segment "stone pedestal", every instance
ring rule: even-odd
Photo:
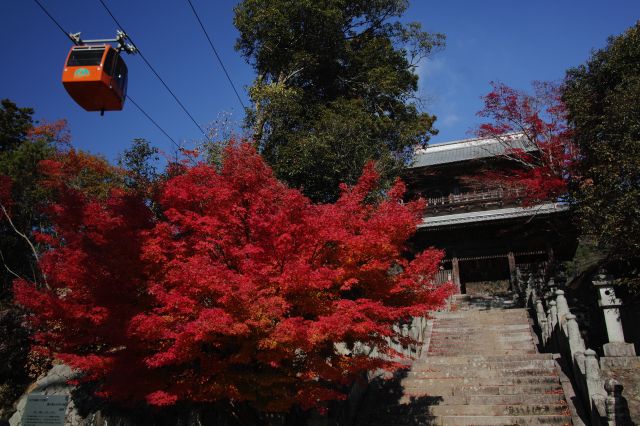
[[[611,342],[603,345],[604,357],[632,357],[636,356],[635,348],[633,344],[629,343],[621,342]]]

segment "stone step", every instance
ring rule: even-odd
[[[472,336],[478,334],[505,334],[529,332],[531,328],[529,324],[517,323],[513,322],[509,324],[481,324],[458,325],[438,324],[433,324],[432,330],[435,335],[468,336]],[[510,329],[504,330],[504,327],[510,327]]]
[[[532,404],[520,405],[437,405],[421,406],[418,402],[413,409],[415,414],[428,414],[432,416],[525,416],[540,415],[563,414],[567,408],[565,401],[560,404],[544,404],[536,405]],[[385,413],[392,414],[404,411],[406,414],[406,408],[401,406],[388,407]]]
[[[432,313],[433,315],[452,316],[456,316],[468,314],[495,315],[503,313],[514,314],[526,312],[526,309],[522,308],[512,308],[511,306],[503,307],[499,307],[488,309],[486,307],[482,307],[478,309],[464,309],[464,305],[458,305],[459,308],[448,311],[441,311]]]
[[[545,353],[536,353],[522,356],[517,356],[487,355],[473,355],[475,354],[460,355],[453,357],[443,356],[445,357],[435,356],[430,356],[422,360],[414,361],[412,365],[431,364],[470,364],[475,362],[478,363],[498,363],[518,361],[543,360],[554,360],[553,354]]]
[[[495,336],[497,337],[502,336],[507,337],[514,336],[527,335],[531,336],[530,328],[510,331],[501,331],[499,327],[492,329],[487,329],[487,327],[473,329],[469,329],[458,327],[454,329],[444,329],[435,327],[437,328],[432,328],[432,334],[429,336],[433,338],[438,337],[446,337],[452,339],[470,339],[479,338],[482,336]]]
[[[498,347],[501,349],[528,349],[533,346],[533,342],[531,338],[524,340],[518,340],[510,341],[497,338],[493,338],[487,337],[485,340],[477,342],[471,341],[467,342],[461,341],[458,342],[454,341],[446,341],[441,339],[435,340],[430,340],[429,343],[430,348],[468,348],[470,353],[473,353],[473,348]]]
[[[454,345],[429,345],[428,349],[428,353],[434,355],[440,353],[446,355],[457,355],[471,354],[508,354],[511,352],[513,355],[517,354],[530,353],[532,354],[536,352],[533,343],[518,345],[504,345],[497,342],[491,345],[476,346]]]
[[[397,373],[393,391],[383,385],[380,389],[381,400],[369,408],[367,419],[360,425],[515,425],[568,425],[572,422],[553,354],[538,354],[527,311],[523,309],[501,309],[513,304],[500,298],[457,297],[453,312],[434,312],[431,323],[431,334],[421,360],[402,360],[410,369]]]
[[[536,349],[526,350],[492,350],[488,348],[485,350],[474,350],[474,354],[480,356],[498,355],[499,356],[511,356],[518,355],[523,356],[528,355],[532,355],[536,353]],[[460,350],[455,350],[429,350],[427,356],[433,355],[434,356],[461,356],[469,353],[469,351],[464,349]]]
[[[460,352],[467,354],[472,354],[480,352],[484,352],[493,350],[497,351],[520,350],[526,351],[535,349],[534,343],[531,341],[527,341],[511,343],[498,341],[491,341],[489,339],[481,344],[457,344],[438,342],[429,342],[428,348],[430,352],[446,351],[449,352],[453,351]]]
[[[530,348],[531,349],[521,348],[501,348],[496,345],[493,349],[489,348],[474,348],[473,353],[477,355],[497,355],[501,354],[506,356],[534,354],[536,349]],[[467,350],[470,348],[429,348],[427,355],[440,356],[456,356],[468,354],[473,351]]]
[[[527,311],[523,309],[509,309],[505,310],[495,309],[490,310],[476,310],[445,312],[441,312],[432,314],[432,317],[440,319],[440,318],[444,318],[451,319],[449,318],[466,319],[474,317],[493,318],[526,317]]]
[[[502,330],[498,327],[494,330],[489,330],[485,327],[472,330],[470,334],[469,330],[461,330],[457,328],[453,328],[449,330],[442,330],[442,328],[437,328],[431,333],[431,337],[444,337],[452,339],[468,338],[472,338],[480,334],[494,334],[500,336],[515,336],[526,335],[531,336],[531,332],[528,325],[520,326],[519,324],[516,328],[509,330]]]
[[[483,321],[499,321],[503,322],[514,321],[528,321],[528,315],[524,312],[510,312],[506,311],[502,313],[490,314],[485,314],[473,312],[469,312],[458,314],[446,314],[434,316],[434,322],[439,323],[469,323],[474,320]]]
[[[546,404],[540,405],[439,405],[431,407],[429,411],[433,416],[463,416],[467,415],[480,416],[524,416],[541,415],[562,414],[566,411],[567,407],[566,403],[550,405]]]
[[[403,394],[410,398],[418,398],[427,396],[437,398],[443,398],[449,396],[476,396],[499,395],[555,395],[559,396],[563,395],[562,387],[559,382],[555,383],[551,383],[522,385],[461,385],[441,384],[433,385],[428,388],[422,386],[412,387],[405,387]]]
[[[431,316],[438,319],[443,318],[448,319],[452,318],[461,319],[466,319],[475,317],[492,318],[526,317],[527,311],[523,309],[509,309],[507,310],[494,309],[490,310],[476,310],[445,312],[434,313]]]
[[[484,330],[490,330],[498,333],[502,327],[515,325],[520,326],[528,325],[528,323],[518,319],[509,320],[505,319],[486,321],[478,319],[479,320],[459,321],[445,321],[437,320],[433,322],[434,330],[436,331],[442,328],[449,329],[453,328],[461,332],[463,331]]]
[[[465,345],[488,344],[498,343],[505,344],[521,344],[534,342],[530,335],[525,338],[518,337],[511,340],[508,336],[503,337],[492,335],[486,335],[475,338],[466,340],[460,339],[445,339],[438,337],[429,340],[433,343],[455,345]]]
[[[425,371],[449,371],[489,369],[490,370],[513,369],[555,369],[555,360],[551,359],[512,360],[507,360],[499,362],[477,361],[454,363],[431,363],[429,359],[425,359],[421,361],[414,363],[413,368],[410,370],[414,372]]]
[[[524,333],[521,332],[517,333],[496,334],[492,333],[479,333],[470,335],[468,334],[456,334],[447,336],[447,335],[439,333],[435,335],[431,335],[431,341],[436,342],[438,341],[456,343],[480,343],[484,341],[488,338],[505,341],[506,342],[519,342],[532,340],[531,333],[528,332]]]
[[[430,378],[408,377],[404,378],[401,383],[405,388],[420,387],[426,388],[436,385],[460,386],[464,385],[471,386],[493,386],[516,385],[528,385],[553,384],[558,383],[559,379],[557,375],[545,375],[543,376],[534,376],[516,377],[510,376],[488,377],[461,377],[439,378]]]
[[[430,397],[434,399],[434,404],[441,405],[505,405],[532,404],[536,405],[549,404],[553,405],[566,403],[564,399],[563,395],[553,394],[524,394],[493,395],[451,395]],[[411,397],[407,395],[403,395],[398,402],[398,404],[414,404],[419,403],[419,397]]]
[[[408,378],[419,378],[423,379],[432,378],[463,378],[467,377],[484,378],[509,376],[514,377],[530,377],[551,376],[556,374],[553,368],[542,369],[538,368],[519,368],[497,369],[492,369],[464,368],[460,369],[452,367],[448,369],[442,369],[435,371],[410,371],[406,373]]]
[[[422,425],[445,426],[501,426],[524,425],[571,425],[571,417],[568,415],[546,415],[524,416],[444,416],[438,417],[425,415],[423,416],[401,416],[389,419],[383,418],[375,419],[365,424],[372,426],[413,426]]]
[[[452,320],[437,320],[433,321],[433,324],[436,329],[441,328],[457,328],[458,330],[467,329],[477,329],[481,328],[487,329],[487,327],[502,327],[515,325],[520,326],[528,325],[528,322],[520,318],[497,318],[492,320],[486,319]]]
[[[437,320],[435,321],[446,320],[467,320],[470,318],[495,319],[509,319],[518,318],[527,319],[528,313],[523,309],[512,309],[504,311],[499,310],[483,311],[476,311],[450,312],[434,314],[431,316]]]

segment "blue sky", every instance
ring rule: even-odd
[[[419,92],[425,110],[437,115],[440,134],[432,139],[433,143],[469,137],[469,130],[479,122],[475,114],[481,106],[480,97],[488,91],[490,81],[499,81],[526,90],[532,80],[557,80],[562,78],[566,69],[584,63],[592,50],[604,47],[608,36],[621,33],[640,18],[640,0],[558,0],[554,1],[460,0],[438,1],[413,0],[405,20],[422,22],[424,29],[446,33],[448,46],[421,65],[418,71],[421,78]],[[0,5],[0,29],[4,58],[0,72],[0,97],[12,99],[21,106],[34,107],[38,119],[68,118],[75,146],[113,159],[128,146],[133,138],[144,137],[168,153],[173,145],[132,105],[127,103],[123,112],[100,114],[85,112],[68,97],[60,82],[62,68],[70,43],[32,0],[3,0]],[[104,0],[148,59],[203,127],[230,114],[231,120],[242,121],[243,112],[185,0]],[[188,148],[201,138],[200,132],[146,67],[139,57],[128,57],[130,95],[177,140],[185,142]],[[234,0],[192,0],[246,103],[246,89],[253,80],[254,72],[233,48],[237,33],[232,24]],[[85,38],[112,37],[116,27],[97,0],[40,0],[69,32],[81,31]]]

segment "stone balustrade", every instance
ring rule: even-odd
[[[529,308],[532,312],[539,332],[541,350],[545,352],[558,353],[572,372],[575,391],[581,398],[589,412],[591,425],[628,425],[629,417],[622,395],[622,385],[613,379],[604,380],[600,362],[595,351],[586,347],[576,317],[571,311],[563,290],[558,288],[564,286],[564,281],[550,280],[545,283],[531,274],[526,282],[525,296]],[[603,310],[609,341],[603,348],[605,357],[635,356],[634,345],[625,342],[619,312],[621,301],[616,298],[612,280],[604,274],[599,274],[593,283],[599,294],[599,305]]]
[[[411,359],[417,359],[421,356],[426,340],[430,334],[430,329],[432,323],[427,316],[421,316],[412,318],[410,323],[400,324],[394,326],[394,330],[399,336],[411,338],[411,343],[407,344],[397,339],[389,338],[389,343],[391,348]],[[442,311],[449,311],[451,307],[453,295],[448,298]]]

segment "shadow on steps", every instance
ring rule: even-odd
[[[391,379],[376,378],[370,382],[363,405],[359,411],[354,424],[358,426],[391,425],[416,426],[421,425],[431,425],[431,408],[440,404],[444,399],[440,396],[425,396],[413,397],[407,402],[401,382],[408,376],[408,370],[401,370]]]

